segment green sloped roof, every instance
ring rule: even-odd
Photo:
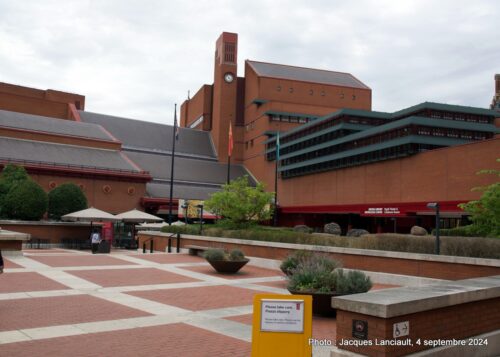
[[[335,140],[312,146],[281,156],[281,159],[285,159],[325,148],[331,146],[336,145],[374,135],[390,130],[410,125],[412,124],[436,127],[452,128],[456,129],[480,131],[485,132],[500,133],[500,130],[491,124],[486,124],[456,121],[413,116],[374,127],[336,139]],[[272,148],[265,152],[267,153],[276,150]]]
[[[345,123],[341,123],[339,124],[322,130],[297,139],[291,141],[286,143],[282,143],[280,147],[283,148],[290,146],[299,142],[308,140],[312,138],[326,134],[330,132],[337,131],[343,129],[361,131],[373,128],[373,126],[361,124]],[[275,142],[276,138],[272,137],[265,141],[264,144],[266,144],[271,142]]]
[[[420,144],[425,144],[445,146],[452,146],[467,143],[467,140],[450,138],[426,137],[425,136],[411,135],[379,143],[345,151],[338,153],[296,163],[289,165],[279,167],[280,172],[316,164],[366,153],[388,148],[411,143]]]
[[[394,118],[412,114],[418,111],[425,109],[430,109],[442,111],[458,112],[460,113],[493,116],[499,115],[495,111],[487,109],[474,107],[455,105],[439,103],[431,102],[424,102],[392,113],[391,117]]]
[[[390,113],[352,109],[346,109],[342,109],[337,111],[318,118],[312,122],[307,123],[300,126],[292,129],[283,134],[283,138],[296,132],[301,131],[309,127],[320,123],[324,121],[344,115],[350,115],[368,118],[386,119],[390,119]]]

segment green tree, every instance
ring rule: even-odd
[[[258,183],[256,187],[251,187],[248,178],[249,177],[245,176],[232,181],[229,184],[225,184],[222,191],[212,194],[209,200],[205,202],[206,208],[221,215],[227,220],[237,226],[242,226],[258,222],[264,220],[269,219],[271,215],[270,206],[274,194],[271,192],[265,192],[263,183]]]
[[[500,238],[500,183],[498,181],[488,186],[474,188],[475,191],[484,191],[480,199],[459,205],[462,209],[471,214],[471,219],[473,223],[471,229],[481,235]],[[491,169],[493,170],[481,170],[476,174],[491,174],[500,177],[500,170]],[[500,162],[499,158],[496,162]]]
[[[47,210],[48,202],[48,197],[44,190],[36,183],[30,179],[24,180],[17,183],[13,186],[5,197],[3,204],[3,209],[7,217],[7,218],[23,220],[40,220]]]
[[[50,219],[60,219],[64,215],[73,212],[85,209],[87,208],[87,199],[80,187],[73,183],[65,183],[50,191],[48,195],[48,214]]]
[[[6,217],[3,207],[5,198],[13,186],[22,181],[29,180],[29,177],[24,167],[7,164],[2,171],[2,173],[0,176],[0,217]]]

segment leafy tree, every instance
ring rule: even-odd
[[[29,180],[29,177],[24,167],[7,164],[4,168],[0,177],[0,217],[5,217],[6,215],[3,208],[5,198],[13,186],[22,181]]]
[[[47,210],[48,202],[48,197],[44,190],[36,183],[30,179],[27,180],[19,181],[10,190],[5,197],[3,204],[3,210],[8,218],[23,220],[40,220]]]
[[[472,190],[484,191],[480,199],[461,204],[460,207],[471,214],[471,219],[473,223],[471,229],[481,235],[500,238],[500,183],[498,181],[488,186],[482,187],[477,187]],[[500,170],[481,170],[476,174],[493,174],[500,178]],[[499,158],[496,162],[500,162]]]
[[[48,195],[48,212],[49,218],[56,219],[60,219],[64,215],[73,212],[85,209],[87,208],[87,200],[85,195],[82,191],[80,187],[72,183],[65,183],[50,191]]]
[[[212,194],[210,199],[204,203],[206,208],[221,215],[231,223],[237,226],[243,226],[271,218],[271,212],[269,208],[274,194],[271,192],[265,192],[263,183],[258,183],[256,187],[250,186],[248,177],[244,176],[232,181],[228,184],[225,184],[222,191]]]

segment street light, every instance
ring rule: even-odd
[[[200,212],[200,235],[202,234],[203,226],[203,205],[201,204],[199,204],[195,207],[199,208]]]
[[[186,200],[185,203],[180,207],[184,209],[184,213],[185,223],[187,226],[188,222],[188,209],[189,205],[188,204]]]
[[[436,214],[435,232],[436,236],[435,249],[435,254],[439,255],[440,253],[440,239],[439,232],[440,224],[439,207],[439,203],[435,202],[433,202],[427,204],[427,208],[434,210],[435,210]]]

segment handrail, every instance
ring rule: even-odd
[[[172,233],[171,235],[167,236],[168,240],[168,247],[167,252],[170,253],[171,253],[171,244],[172,246],[171,238],[176,237],[177,237],[176,252],[179,253],[180,251],[180,233]],[[151,237],[150,239],[152,239]]]
[[[153,238],[155,237],[152,237],[147,240],[143,242],[143,254],[147,253],[146,252],[146,243],[149,242],[150,242],[150,253],[153,253],[153,246],[154,242]]]

